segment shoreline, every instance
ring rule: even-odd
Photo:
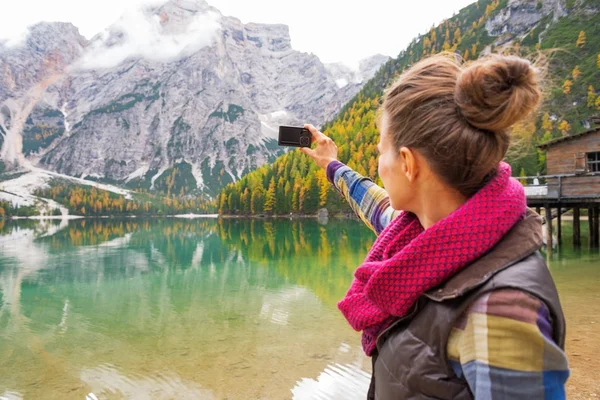
[[[72,214],[58,216],[54,215],[17,216],[8,216],[0,219],[5,221],[12,220],[65,220],[88,219],[120,219],[129,218],[133,219],[158,218],[200,219],[202,218],[245,219],[319,219],[318,214],[304,214],[282,215],[246,215],[224,214],[198,214],[188,213],[186,214],[152,215],[111,215],[89,216],[76,215]],[[329,219],[359,219],[353,214],[336,214],[326,217]]]
[[[276,215],[266,215],[262,214],[258,215],[242,215],[228,214],[219,215],[219,218],[234,219],[310,219],[314,218],[318,220],[319,216],[318,214],[310,214]],[[359,219],[353,214],[333,214],[324,218],[331,219]]]
[[[187,214],[149,215],[100,215],[88,216],[71,214],[59,215],[44,215],[22,216],[6,216],[0,219],[0,221],[17,220],[65,220],[88,219],[122,219],[129,218],[133,219],[137,218],[141,219],[148,218],[168,218],[191,219],[211,218],[236,219],[319,219],[319,214],[297,214],[279,215],[257,214],[250,215],[228,214],[203,214],[185,213]],[[358,220],[358,217],[352,213],[337,213],[324,217],[330,219],[353,219]],[[573,215],[562,215],[562,221],[573,221]],[[588,216],[582,214],[579,221],[588,221]],[[552,222],[556,221],[556,217],[554,217]]]

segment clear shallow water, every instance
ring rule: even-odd
[[[161,220],[82,220],[58,222],[6,221],[0,229],[0,398],[83,399],[91,391],[100,399],[138,398],[143,399],[365,399],[370,375],[370,359],[361,352],[359,333],[352,331],[335,306],[351,284],[352,274],[366,254],[375,236],[358,221],[331,221],[325,226],[314,221],[210,219],[194,220],[165,219]],[[600,392],[595,378],[600,363],[594,355],[600,354],[600,256],[585,250],[579,253],[566,248],[549,256],[550,267],[559,287],[569,325],[567,345],[573,371],[569,391],[572,398],[587,398]]]

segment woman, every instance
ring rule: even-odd
[[[532,64],[521,58],[492,55],[464,67],[451,55],[441,54],[421,61],[407,71],[386,91],[378,123],[380,132],[378,172],[385,190],[338,161],[334,142],[309,124],[316,147],[300,149],[327,170],[328,179],[346,198],[356,213],[378,236],[363,264],[357,268],[352,285],[338,306],[353,328],[362,332],[363,350],[373,359],[373,373],[368,398],[381,400],[396,399],[563,399],[569,370],[564,350],[565,323],[556,289],[543,259],[538,252],[542,242],[540,216],[527,209],[523,187],[511,177],[510,166],[502,161],[509,147],[509,128],[536,109],[541,99],[538,78]]]

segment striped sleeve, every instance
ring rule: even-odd
[[[451,366],[458,377],[466,379],[476,399],[544,399],[561,400],[566,398],[565,383],[569,375],[569,369],[566,354],[553,340],[549,311],[543,302],[519,290],[511,289],[502,289],[480,295],[457,322],[452,331],[447,344],[448,356]]]
[[[402,212],[391,208],[387,192],[382,188],[377,185],[369,178],[361,175],[344,164],[338,161],[331,161],[327,167],[327,176],[329,181],[333,184],[337,191],[342,194],[358,217],[372,230],[379,235],[390,222]]]

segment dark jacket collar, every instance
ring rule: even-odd
[[[542,246],[542,238],[541,217],[533,211],[528,209],[525,217],[516,224],[490,251],[437,287],[424,294],[430,299],[439,302],[461,296],[467,292],[482,285],[496,273],[514,264],[537,251]]]

